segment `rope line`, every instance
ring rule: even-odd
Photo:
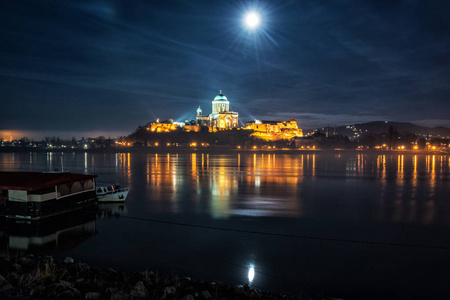
[[[341,242],[358,244],[377,245],[386,246],[403,247],[416,248],[429,249],[450,250],[450,246],[441,246],[418,244],[395,243],[393,242],[381,242],[352,239],[333,238],[323,237],[304,235],[300,235],[279,233],[275,233],[259,231],[248,230],[242,229],[236,229],[203,225],[185,223],[145,218],[126,216],[121,215],[120,218],[164,224],[204,229],[241,233],[271,236],[302,239],[309,240],[314,240],[334,242]],[[82,209],[82,211],[91,211],[88,209]]]
[[[437,249],[444,250],[450,250],[450,246],[438,246],[418,244],[395,243],[393,242],[381,242],[352,239],[331,238],[314,236],[289,234],[276,233],[257,231],[240,229],[236,229],[203,225],[185,223],[159,220],[155,219],[142,218],[129,216],[120,216],[120,218],[157,223],[166,224],[189,227],[214,230],[252,234],[271,236],[293,238],[312,240],[328,241],[335,242],[341,242],[359,244],[377,245],[386,246],[406,247],[413,248]]]

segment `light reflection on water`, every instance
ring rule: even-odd
[[[340,154],[318,153],[314,154],[246,153],[215,154],[199,153],[120,153],[116,154],[64,153],[0,153],[0,170],[5,171],[43,171],[61,167],[62,160],[66,171],[85,173],[96,173],[100,182],[118,183],[132,187],[125,206],[118,215],[113,208],[98,208],[101,216],[117,216],[126,212],[126,216],[265,232],[359,240],[443,246],[450,246],[447,236],[450,223],[450,204],[448,200],[450,161],[446,155],[344,153]],[[402,285],[413,290],[417,281],[423,285],[427,277],[437,270],[442,274],[450,274],[450,263],[445,252],[375,247],[360,245],[285,239],[255,235],[220,232],[133,221],[125,218],[97,219],[95,239],[91,237],[70,253],[94,262],[129,267],[145,265],[192,272],[209,280],[216,278],[260,286],[281,288],[303,285],[312,289],[325,286],[343,295],[355,292],[355,285],[367,290],[390,289],[389,283],[406,277]],[[410,266],[421,265],[422,274],[411,272]],[[125,259],[121,253],[128,253],[134,260]],[[399,289],[404,294],[409,290]]]
[[[226,218],[237,215],[262,217],[267,216],[292,217],[307,216],[322,216],[341,212],[347,217],[361,217],[379,221],[433,223],[448,223],[450,218],[448,204],[444,200],[445,190],[448,186],[449,160],[447,155],[343,154],[307,154],[247,153],[215,154],[210,153],[162,154],[132,154],[128,153],[108,154],[68,154],[51,152],[46,154],[34,153],[2,153],[0,164],[1,170],[43,171],[57,168],[75,172],[98,173],[100,182],[110,181],[132,186],[129,202],[145,206],[148,212],[208,214],[214,218]],[[338,211],[330,212],[330,204]],[[436,212],[437,205],[441,209],[437,217]]]

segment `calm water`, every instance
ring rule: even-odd
[[[57,239],[44,247],[58,257],[70,256],[92,264],[127,270],[157,270],[164,273],[170,272],[203,280],[218,280],[233,284],[248,284],[249,269],[254,268],[255,274],[251,285],[257,288],[294,292],[301,291],[349,299],[410,298],[441,298],[450,295],[450,206],[449,157],[444,155],[311,154],[247,153],[214,154],[210,153],[156,154],[0,153],[0,170],[5,171],[45,171],[63,167],[65,171],[98,174],[98,182],[120,183],[132,188],[125,205],[101,205],[95,214],[78,218],[70,224],[55,222],[42,229],[46,236],[57,235]],[[10,227],[4,229],[2,247],[27,248],[31,251],[43,251],[36,239],[27,243],[24,234]],[[427,246],[423,247],[402,246],[397,244]]]

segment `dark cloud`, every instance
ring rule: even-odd
[[[243,121],[252,118],[274,119],[296,117],[303,126],[323,126],[327,124],[342,124],[383,119],[448,125],[450,64],[450,42],[450,4],[446,1],[263,1],[249,3],[222,1],[17,1],[0,3],[0,96],[3,108],[0,112],[2,129],[82,130],[131,131],[139,125],[157,118],[192,119],[199,104],[207,114],[214,96],[222,89]],[[244,30],[241,21],[243,13],[252,5],[258,5],[264,17],[263,29],[254,34]]]

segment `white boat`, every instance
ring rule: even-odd
[[[127,187],[121,187],[118,185],[108,185],[102,186],[102,185],[96,187],[96,194],[98,202],[124,202],[126,199],[128,195],[130,189]]]

